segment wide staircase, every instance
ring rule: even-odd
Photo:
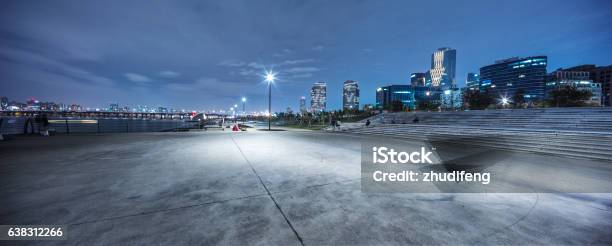
[[[440,141],[481,146],[485,147],[516,150],[583,158],[602,159],[612,161],[612,108],[549,108],[544,109],[483,110],[479,111],[395,113],[383,113],[371,118],[372,125],[366,128],[364,124],[353,126],[349,128],[339,128],[338,132],[377,135],[384,135],[390,137],[431,141]]]

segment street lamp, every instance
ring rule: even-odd
[[[238,114],[236,112],[238,108],[238,105],[236,104],[233,105],[234,113],[234,122],[238,122],[237,121]]]
[[[242,100],[243,112],[243,117],[245,117],[247,116],[245,108],[246,98],[247,97],[242,97],[241,102]],[[245,119],[243,118],[243,122],[245,122]]]
[[[266,71],[265,78],[265,80],[268,84],[268,90],[269,108],[268,113],[269,111],[268,118],[268,130],[271,131],[271,114],[272,116],[271,109],[271,88],[272,84],[276,78],[275,75],[277,74],[270,71]]]
[[[501,97],[501,103],[503,108],[506,108],[506,104],[507,106],[510,102],[509,98],[505,97]]]

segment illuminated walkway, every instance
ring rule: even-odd
[[[48,242],[62,245],[91,244],[197,244],[274,244],[278,245],[373,244],[608,244],[612,242],[612,194],[367,194],[360,191],[360,141],[371,136],[296,131],[276,132],[253,131],[236,133],[217,131],[202,132],[110,134],[104,135],[63,135],[46,138],[26,136],[0,143],[0,224],[68,224],[68,241]],[[610,163],[575,159],[567,164],[579,171],[584,164],[600,175],[612,177]],[[564,158],[525,153],[520,153],[511,161],[543,165],[562,162]]]

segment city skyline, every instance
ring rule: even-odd
[[[437,3],[365,3],[353,4],[341,11],[334,7],[312,3],[290,2],[251,3],[245,2],[213,3],[182,3],[160,2],[150,8],[140,9],[140,3],[109,3],[99,6],[93,3],[85,4],[74,12],[62,1],[50,3],[9,2],[2,12],[0,31],[1,96],[20,101],[30,97],[69,104],[76,103],[89,107],[107,106],[111,101],[124,105],[151,105],[190,109],[225,110],[245,96],[249,98],[248,108],[259,111],[267,109],[266,88],[260,75],[266,67],[278,72],[279,81],[273,88],[273,111],[283,111],[286,107],[299,108],[298,99],[307,93],[315,81],[327,81],[327,109],[342,109],[342,83],[348,79],[360,81],[361,105],[375,103],[375,88],[393,84],[410,84],[410,74],[429,70],[430,55],[439,47],[450,47],[457,50],[456,79],[458,87],[464,87],[466,75],[494,61],[510,57],[548,56],[548,70],[585,64],[610,65],[609,53],[603,51],[612,49],[612,33],[605,27],[610,25],[611,4],[603,0],[559,5],[552,1],[530,3],[530,9],[523,9],[526,2],[498,3],[479,2],[461,3],[445,3],[450,8],[433,20],[428,14],[408,10],[430,8]],[[552,5],[558,7],[559,11],[572,13],[571,18],[553,18],[555,14],[545,10]],[[504,30],[513,28],[523,24],[522,34],[505,35]],[[492,5],[504,5],[504,11],[493,13],[482,12]],[[346,24],[342,19],[357,14],[364,17]],[[216,27],[214,17],[229,27]],[[330,3],[327,5],[346,5],[346,3]],[[270,17],[260,18],[265,11]],[[490,23],[481,23],[490,16]],[[403,22],[404,18],[418,21]],[[44,11],[28,11],[33,8]]]

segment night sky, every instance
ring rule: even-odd
[[[273,90],[273,109],[280,112],[288,106],[297,111],[300,96],[308,96],[310,88],[315,81],[325,81],[328,85],[328,109],[340,109],[342,84],[345,80],[358,80],[361,90],[361,104],[375,102],[375,88],[384,85],[409,83],[410,72],[425,72],[430,67],[430,55],[436,48],[448,46],[457,49],[457,80],[460,86],[464,85],[466,74],[500,59],[515,56],[549,55],[548,70],[587,63],[601,65],[612,65],[612,1],[522,1],[302,1],[126,1],[19,1],[3,1],[0,10],[0,96],[7,96],[12,100],[24,101],[31,96],[44,101],[75,103],[90,107],[105,107],[111,102],[133,106],[138,104],[200,110],[226,110],[243,96],[248,97],[247,110],[265,110],[267,106],[267,89],[261,78],[264,68],[274,68],[279,78]]]

